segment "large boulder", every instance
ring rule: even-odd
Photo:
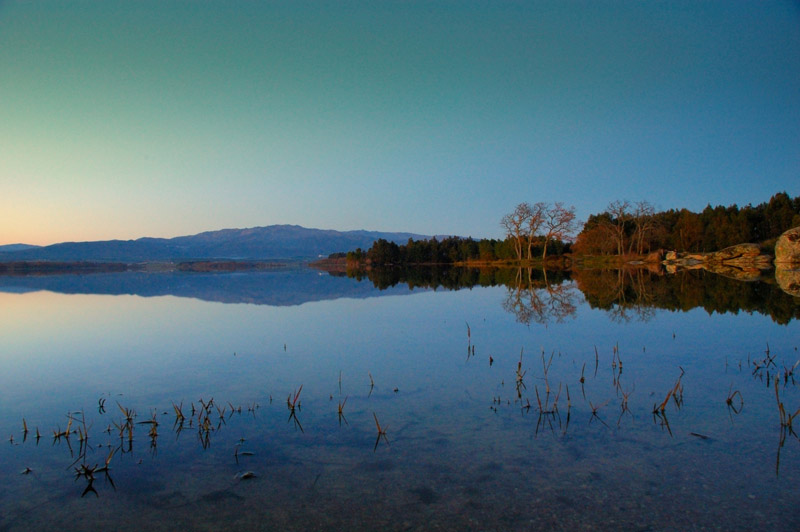
[[[775,263],[786,265],[800,265],[800,227],[796,227],[786,231],[779,237],[775,247]]]

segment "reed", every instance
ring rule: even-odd
[[[595,354],[595,360],[596,362],[594,376],[596,378],[599,365],[599,354],[596,345],[594,346]]]
[[[347,425],[347,421],[345,416],[344,415],[343,411],[347,401],[348,397],[346,396],[343,401],[339,400],[337,412],[340,426],[343,420]]]
[[[619,368],[619,372],[621,373],[623,365],[619,353],[618,343],[615,347],[614,352],[612,359],[612,369],[616,369]]]
[[[524,383],[524,377],[528,370],[523,371],[522,368],[523,348],[522,350],[521,348],[520,359],[517,366],[516,373],[516,387],[518,398],[521,398],[521,391],[527,387]]]
[[[788,384],[788,381],[791,379],[793,385],[795,384],[795,380],[793,375],[795,370],[800,363],[799,359],[791,368],[787,368],[784,364],[784,385]]]
[[[110,468],[109,467],[112,458],[116,452],[117,451],[117,447],[111,447],[111,449],[105,460],[104,465],[99,468],[96,469],[96,472],[108,472]]]
[[[658,422],[662,428],[666,428],[670,436],[673,436],[666,413],[666,411],[662,411],[654,410],[653,415],[654,423]]]
[[[683,389],[681,379],[685,372],[681,367],[681,373],[673,387],[671,388],[663,402],[659,406],[654,405],[653,413],[659,412],[663,413],[665,410],[668,403],[671,398],[675,401],[677,407],[680,408],[682,401],[682,391]]]
[[[129,441],[132,441],[133,437],[132,435],[133,429],[133,425],[136,414],[134,410],[123,407],[118,401],[117,404],[124,417],[125,425],[129,431]]]
[[[737,414],[740,412],[744,405],[743,396],[739,390],[732,391],[732,383],[729,392],[728,396],[726,399],[726,404],[730,411]],[[736,401],[738,397],[738,406]]]
[[[595,405],[589,400],[589,405],[592,411],[590,419],[590,424],[594,418],[598,419],[602,424],[608,428],[608,426],[598,414],[599,410],[608,404],[609,400],[602,404]]]
[[[294,398],[291,393],[287,398],[287,405],[289,410],[293,412],[299,407],[298,403],[299,397],[303,387],[303,385],[301,385],[298,390],[295,391]]]
[[[185,417],[182,410],[183,402],[180,403],[180,405],[177,405],[173,402],[172,404],[175,415],[175,421],[173,425],[173,429],[178,433],[181,431],[185,420]]]
[[[225,424],[226,424],[225,418],[225,414],[227,409],[224,405],[221,409],[219,405],[215,405],[219,418],[218,425]]]
[[[304,431],[301,424],[297,417],[296,412],[300,410],[299,397],[303,387],[302,384],[295,393],[293,398],[291,394],[287,397],[287,406],[290,412],[288,421],[294,421],[295,428],[299,428],[301,432],[305,432]]]
[[[800,413],[800,408],[791,415],[787,413],[783,403],[780,399],[779,392],[779,379],[776,377],[774,381],[775,394],[779,413],[781,427],[791,434],[795,434],[793,427],[793,421]]]
[[[626,412],[631,415],[632,415],[631,411],[630,411],[628,403],[630,395],[634,391],[635,387],[627,392],[622,391],[621,410],[620,416],[619,416],[617,425],[619,426],[622,418]]]
[[[383,438],[387,445],[390,445],[386,434],[388,427],[387,425],[382,427],[379,421],[375,412],[373,412],[373,416],[376,424],[377,430],[377,436],[374,448],[374,452],[376,450],[378,445],[380,442],[381,438]]]

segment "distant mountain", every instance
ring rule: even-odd
[[[17,244],[0,245],[0,253],[9,252],[14,252],[26,250],[31,249],[38,248],[39,246],[17,243]]]
[[[405,243],[409,238],[424,239],[430,237],[415,234],[367,231],[341,231],[305,228],[297,225],[274,225],[244,229],[227,229],[168,239],[148,237],[125,241],[120,240],[85,242],[69,242],[40,247],[7,248],[20,245],[0,246],[0,261],[52,260],[57,261],[99,261],[132,262],[163,261],[197,259],[226,259],[259,260],[284,259],[310,259],[338,252],[346,252],[357,248],[368,249],[374,241],[381,238],[398,243]]]

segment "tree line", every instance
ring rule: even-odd
[[[500,226],[505,233],[505,239],[479,239],[453,237],[418,240],[409,239],[406,244],[399,244],[382,239],[378,240],[366,251],[359,249],[347,253],[347,262],[377,266],[440,264],[480,262],[547,260],[548,255],[643,255],[659,249],[667,249],[684,252],[711,252],[742,243],[759,243],[771,252],[777,237],[790,228],[800,226],[800,196],[792,198],[784,191],[775,195],[767,202],[754,206],[707,206],[700,214],[684,209],[657,212],[653,205],[646,201],[633,202],[618,200],[610,203],[604,212],[589,216],[576,238],[577,223],[574,207],[568,207],[561,203],[521,203],[500,219]]]
[[[440,240],[435,237],[428,240],[417,240],[409,239],[407,243],[402,245],[382,239],[376,240],[366,252],[359,248],[346,254],[348,262],[365,263],[375,266],[391,266],[411,264],[419,265],[432,264],[451,264],[460,262],[510,260],[514,258],[514,253],[509,242],[505,240],[487,239],[475,240],[471,238],[449,237]]]
[[[544,261],[549,254],[562,255],[569,250],[569,240],[575,228],[575,209],[558,202],[552,205],[542,202],[533,205],[521,203],[510,213],[502,217],[500,224],[506,233],[506,239],[476,239],[452,236],[441,239],[410,240],[405,244],[399,244],[382,239],[377,240],[366,252],[359,248],[346,254],[348,262],[376,266],[409,265],[442,265],[469,262],[485,262],[530,260],[539,257]]]
[[[583,255],[608,255],[643,254],[660,249],[668,249],[686,252],[711,252],[742,243],[757,243],[772,251],[775,241],[784,231],[800,225],[800,196],[792,198],[785,191],[775,195],[767,202],[754,206],[750,205],[740,208],[736,205],[725,207],[707,205],[702,212],[697,213],[684,209],[657,212],[650,202],[615,201],[608,205],[606,211],[589,217],[572,246],[573,253]]]

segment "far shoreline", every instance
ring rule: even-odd
[[[167,261],[139,262],[135,263],[92,261],[22,261],[0,262],[0,276],[52,275],[71,274],[88,274],[133,272],[144,273],[180,272],[193,273],[221,273],[277,270],[296,267],[307,262],[298,260],[293,261],[281,260],[219,260],[205,259],[175,262]]]

